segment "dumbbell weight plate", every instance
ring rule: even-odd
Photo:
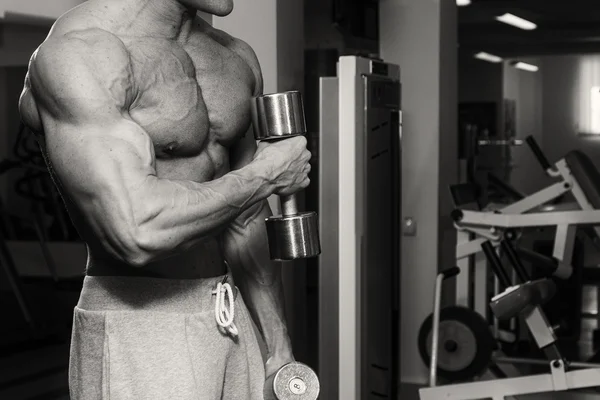
[[[251,103],[251,113],[253,122],[254,132],[256,140],[270,140],[284,138],[299,135],[303,135],[307,132],[303,102],[301,93],[297,91],[286,92],[262,95],[254,99]]]
[[[318,215],[314,212],[301,212],[296,214],[287,216],[274,216],[266,219],[266,227],[268,236],[270,255],[272,260],[281,261],[286,261],[317,256],[321,253],[320,243],[318,231]]]
[[[320,386],[318,378],[314,371],[306,365],[298,362],[293,362],[282,367],[275,375],[272,381],[272,390],[278,400],[317,400],[320,390]]]

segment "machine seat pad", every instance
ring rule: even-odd
[[[531,281],[515,286],[509,288],[492,299],[490,306],[495,316],[500,320],[505,320],[510,319],[527,310],[533,307],[542,305],[549,301],[553,297],[556,292],[556,284],[550,279],[545,278],[540,280]]]
[[[581,187],[588,201],[592,204],[595,209],[600,209],[600,173],[588,156],[582,152],[574,149],[565,156],[565,160],[573,175],[576,180]]]

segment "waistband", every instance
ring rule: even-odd
[[[214,311],[213,291],[219,282],[228,283],[237,295],[232,276],[229,271],[226,275],[203,279],[166,279],[158,278],[119,276],[85,276],[77,308],[89,311],[125,311],[130,310],[181,313],[195,313],[209,311]]]

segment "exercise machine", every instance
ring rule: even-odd
[[[576,229],[580,226],[588,227],[587,231],[596,239],[600,222],[600,174],[586,155],[579,151],[572,151],[552,166],[533,138],[529,136],[526,140],[545,171],[558,182],[512,204],[500,208],[483,211],[457,209],[452,213],[458,230],[469,233],[470,239],[457,244],[457,260],[482,251],[503,291],[485,302],[498,320],[508,320],[520,316],[524,321],[538,348],[544,352],[547,360],[527,360],[512,358],[490,358],[488,363],[518,363],[548,366],[550,373],[465,383],[436,386],[439,350],[442,346],[439,340],[439,328],[441,312],[439,308],[439,294],[441,282],[451,274],[441,274],[437,279],[433,323],[430,387],[420,389],[421,400],[446,399],[464,400],[487,398],[498,400],[512,396],[596,387],[600,381],[600,365],[588,363],[569,362],[561,353],[557,345],[556,327],[551,326],[542,308],[543,304],[551,299],[556,289],[551,277],[566,280],[574,270],[571,265]],[[525,249],[517,249],[513,242],[521,229],[552,226],[556,229],[552,256],[548,257]],[[523,260],[533,260],[547,266],[547,277],[533,281],[523,264]],[[575,200],[575,205],[547,204],[570,193]],[[506,270],[498,254],[498,247],[502,250],[513,269]]]
[[[317,178],[308,189],[317,191],[310,194],[317,202],[309,208],[318,210],[322,249],[318,262],[318,372],[321,382],[321,398],[330,400],[397,399],[398,373],[399,264],[401,111],[400,102],[400,71],[398,66],[378,60],[354,56],[339,57],[336,76],[321,78],[319,86],[319,135],[311,140]]]

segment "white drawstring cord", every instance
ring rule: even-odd
[[[218,282],[216,289],[211,293],[216,294],[215,309],[215,317],[218,325],[230,333],[234,337],[238,335],[238,331],[233,321],[234,319],[234,303],[235,301],[232,288],[230,284],[226,282]],[[225,301],[226,297],[229,303],[229,308],[226,307]]]

